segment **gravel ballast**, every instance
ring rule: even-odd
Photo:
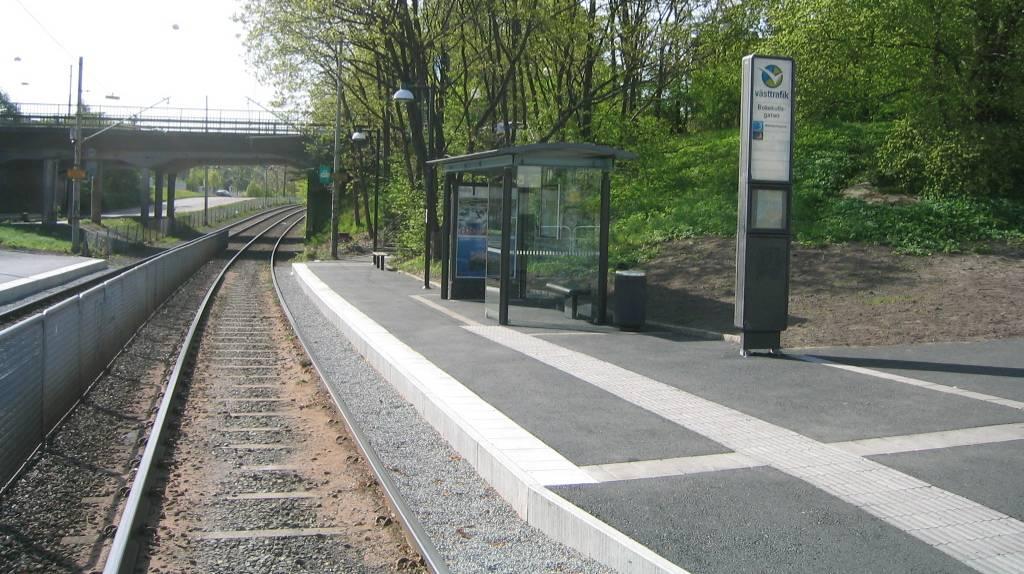
[[[283,296],[329,385],[338,390],[361,428],[365,433],[437,547],[451,571],[458,573],[495,572],[560,572],[605,573],[612,570],[564,545],[553,541],[523,520],[429,424],[424,421],[417,411],[352,348],[343,334],[326,320],[303,292],[292,272],[290,263],[283,263],[275,269]]]
[[[102,568],[102,562],[149,429],[149,420],[156,410],[169,369],[195,309],[225,261],[224,257],[217,257],[206,264],[153,314],[63,423],[51,436],[46,447],[36,454],[23,474],[13,483],[0,502],[0,572],[88,572]]]

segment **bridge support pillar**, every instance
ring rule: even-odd
[[[175,200],[175,191],[177,172],[172,171],[167,174],[167,183],[168,187],[167,194],[167,212],[168,228],[170,232],[173,232],[175,228],[175,208],[174,204]]]
[[[156,170],[154,179],[155,187],[154,210],[154,218],[158,227],[161,225],[163,217],[163,204],[164,172],[160,170]]]
[[[45,224],[55,223],[56,221],[54,206],[58,180],[58,170],[59,162],[55,159],[45,159],[43,163],[42,192],[42,207],[41,205],[42,222]]]
[[[149,217],[149,204],[150,192],[149,185],[151,172],[147,169],[142,169],[140,172],[141,179],[140,196],[140,211],[141,223],[144,227],[148,225]]]
[[[103,161],[96,161],[96,169],[91,190],[90,213],[90,219],[95,224],[100,224],[102,217],[103,175]]]

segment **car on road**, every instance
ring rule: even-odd
[[[218,196],[229,197],[231,196],[231,192],[225,189],[218,189],[214,194]]]

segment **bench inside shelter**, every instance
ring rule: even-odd
[[[574,319],[578,319],[579,301],[579,297],[588,297],[592,294],[592,290],[586,286],[575,286],[563,285],[549,282],[545,284],[545,289],[561,296],[565,299],[563,309],[567,317]]]

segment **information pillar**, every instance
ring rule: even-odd
[[[742,60],[741,118],[736,269],[736,295],[734,325],[741,330],[741,353],[745,356],[756,348],[776,353],[781,349],[781,333],[788,325],[789,271],[791,232],[792,182],[792,159],[795,97],[794,62],[791,58],[749,55]]]

